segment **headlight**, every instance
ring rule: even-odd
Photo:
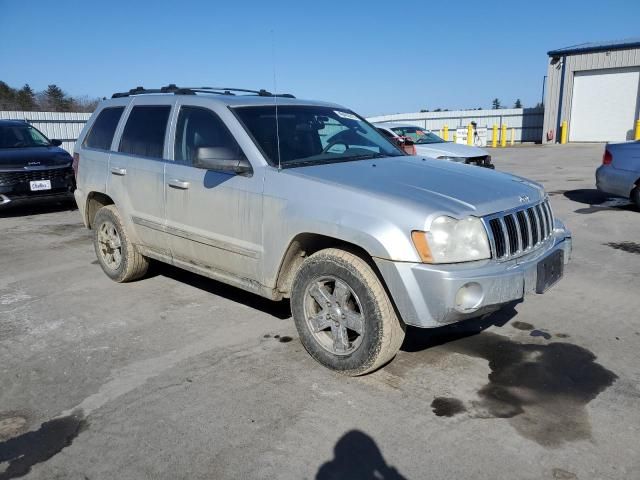
[[[490,248],[485,228],[480,219],[475,217],[469,217],[459,220],[446,216],[442,216],[434,219],[428,232],[414,231],[412,237],[414,244],[423,262],[428,263],[454,263],[486,259],[490,258]]]
[[[466,157],[443,156],[440,156],[436,158],[440,160],[444,160],[456,162],[465,163],[467,159]]]

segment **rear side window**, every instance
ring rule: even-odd
[[[133,107],[129,116],[123,132],[118,151],[124,153],[162,159],[163,153],[164,139],[171,107],[167,105],[163,106],[137,106]]]
[[[85,147],[105,150],[109,150],[119,121],[125,108],[123,107],[114,107],[110,108],[106,108],[100,112],[84,142]]]
[[[177,123],[174,156],[174,160],[192,164],[197,149],[201,147],[221,147],[235,152],[238,158],[244,157],[240,148],[231,134],[220,118],[212,111],[206,108],[185,106],[181,108]]]

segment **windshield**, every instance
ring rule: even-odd
[[[407,137],[414,141],[415,144],[424,144],[445,143],[445,141],[435,134],[427,130],[422,129],[419,127],[392,127],[391,129],[397,134],[404,137]]]
[[[380,134],[377,130],[351,111],[319,106],[299,106],[285,105],[277,107],[278,120],[276,129],[276,110],[275,106],[238,107],[234,110],[245,127],[264,154],[271,165],[276,166],[280,163],[283,168],[306,165],[404,155],[399,149]]]
[[[28,124],[23,125],[10,125],[0,126],[0,148],[16,148],[33,147],[46,146],[50,145],[49,140],[37,130]]]

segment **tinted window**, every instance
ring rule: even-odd
[[[100,112],[84,142],[84,146],[97,149],[110,150],[112,141],[119,121],[124,110],[124,107],[116,107],[114,108],[106,108]]]
[[[176,130],[176,137],[174,155],[175,160],[192,164],[197,148],[204,147],[216,147],[227,148],[235,152],[240,159],[243,155],[235,140],[219,117],[212,111],[204,108],[194,107],[182,107],[179,114]]]
[[[164,141],[167,123],[171,107],[167,106],[134,106],[128,118],[120,143],[119,150],[120,152],[143,156],[157,158],[162,158]]]

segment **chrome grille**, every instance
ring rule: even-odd
[[[547,199],[539,204],[507,212],[487,216],[483,218],[489,237],[490,245],[493,258],[502,261],[516,258],[536,250],[553,236],[553,214]]]

